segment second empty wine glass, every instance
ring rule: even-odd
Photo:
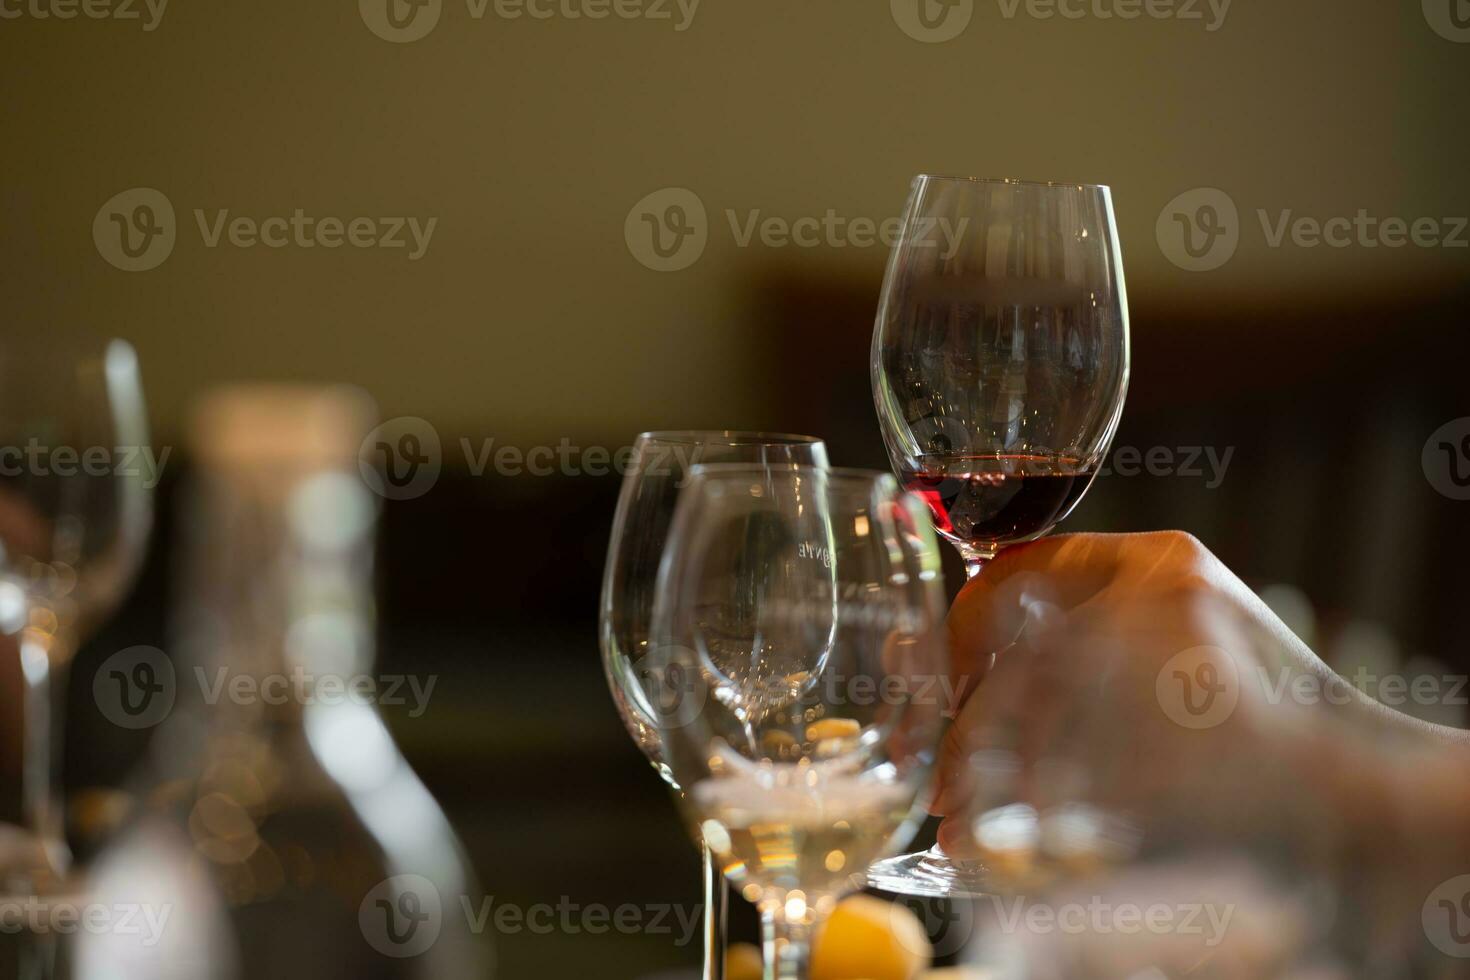
[[[825,443],[811,436],[725,431],[646,432],[638,437],[624,481],[611,535],[600,606],[601,654],[611,693],[631,737],[666,781],[674,779],[664,759],[658,723],[659,706],[651,700],[648,682],[649,626],[656,594],[656,580],[676,502],[696,463],[738,462],[763,466],[828,465]],[[724,883],[706,848],[704,858],[705,927],[705,980],[716,980],[724,974]]]

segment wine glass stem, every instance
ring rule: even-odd
[[[64,806],[62,798],[63,716],[66,691],[66,666],[70,658],[66,640],[58,633],[28,627],[20,636],[20,655],[25,684],[24,753],[22,769],[22,800],[26,826],[43,848],[53,871],[63,873],[70,860],[64,833]]]
[[[704,959],[703,980],[724,980],[726,957],[727,911],[727,889],[723,874],[715,862],[713,854],[707,844],[702,844],[704,901]]]
[[[965,565],[967,580],[975,578],[981,571],[995,556],[997,552],[995,549],[978,549],[970,547],[960,546],[959,550]]]
[[[776,903],[763,904],[761,912],[762,919],[764,980],[809,980],[810,956],[811,929],[809,925],[789,921],[782,906]]]

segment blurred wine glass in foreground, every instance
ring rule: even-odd
[[[1004,547],[1045,535],[1078,504],[1102,464],[1121,416],[1129,371],[1128,313],[1122,266],[1109,188],[1099,186],[922,176],[915,180],[885,277],[872,340],[871,374],[880,427],[895,471],[905,487],[925,499],[938,532],[958,548],[971,578]],[[884,890],[937,896],[984,892],[983,869],[951,862],[938,847],[875,867],[871,883]]]
[[[1258,616],[1221,597],[1179,593],[1088,604],[1068,611],[1039,576],[1013,576],[987,598],[983,619],[1017,635],[959,722],[971,751],[969,807],[952,818],[963,832],[944,835],[946,845],[984,860],[993,894],[978,899],[969,959],[983,975],[1032,980],[1208,977],[1223,980],[1392,980],[1463,975],[1462,905],[1470,880],[1460,877],[1469,848],[1435,808],[1451,797],[1462,760],[1453,747],[1367,703],[1342,680],[1294,657]]]
[[[61,888],[72,861],[65,835],[65,807],[62,795],[63,723],[67,670],[80,641],[112,611],[130,585],[143,556],[151,524],[151,492],[163,461],[151,452],[137,357],[124,340],[47,336],[44,342],[7,341],[0,345],[0,631],[13,637],[19,652],[24,689],[22,779],[23,829],[7,833],[0,869],[9,893],[42,894]]]
[[[666,782],[674,778],[664,760],[656,708],[651,702],[645,658],[649,652],[649,624],[653,611],[658,571],[678,495],[689,478],[690,468],[699,463],[739,462],[762,466],[787,467],[794,465],[827,466],[825,443],[813,437],[754,432],[713,431],[647,432],[639,436],[623,484],[611,534],[600,605],[600,635],[603,664],[615,705],[634,740]],[[725,884],[706,847],[704,851],[705,945],[704,980],[717,980],[723,974]]]
[[[734,464],[698,467],[681,497],[661,568],[648,661],[658,682],[656,703],[665,759],[692,834],[712,851],[724,872],[763,916],[767,978],[806,978],[812,932],[845,892],[860,888],[868,863],[906,842],[920,819],[946,707],[937,693],[949,663],[943,632],[943,589],[937,545],[921,502],[901,492],[888,474],[806,467],[751,467]]]

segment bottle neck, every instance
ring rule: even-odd
[[[375,506],[360,478],[344,469],[306,466],[234,467],[215,464],[202,469],[195,483],[192,520],[195,540],[184,571],[187,600],[180,631],[180,682],[205,703],[208,717],[225,727],[298,725],[308,713],[364,703],[373,661],[372,540]]]

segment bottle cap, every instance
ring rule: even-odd
[[[315,468],[353,465],[362,441],[374,425],[376,411],[372,399],[363,390],[347,385],[300,385],[263,383],[231,385],[212,390],[198,405],[190,432],[190,443],[194,456],[208,467]]]

